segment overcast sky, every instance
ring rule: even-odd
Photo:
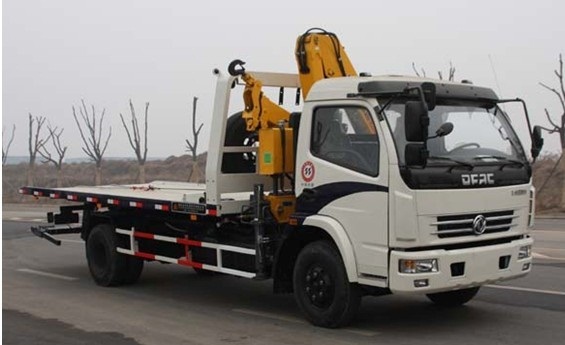
[[[9,155],[27,155],[28,113],[47,117],[52,125],[66,128],[62,139],[69,147],[68,157],[84,156],[71,108],[83,99],[100,110],[104,108],[113,133],[106,156],[133,156],[119,118],[120,112],[128,116],[128,99],[132,99],[140,115],[146,101],[150,102],[149,123],[149,156],[160,157],[185,154],[184,139],[188,136],[192,97],[199,97],[198,114],[204,125],[199,152],[205,151],[208,142],[215,81],[212,70],[217,67],[224,71],[231,60],[239,58],[245,61],[249,70],[295,73],[294,46],[296,37],[310,27],[322,27],[338,35],[358,71],[367,71],[373,74],[413,74],[412,62],[425,69],[429,77],[439,70],[447,71],[451,61],[456,68],[456,79],[470,79],[476,84],[494,88],[502,98],[520,97],[526,100],[534,123],[546,124],[543,109],[547,108],[558,118],[560,107],[556,97],[538,85],[539,81],[558,86],[553,70],[558,67],[558,55],[565,52],[565,0],[510,1],[455,0],[427,1],[237,1],[57,0],[3,0],[2,126],[8,128],[17,125],[16,137]],[[545,151],[557,152],[559,147],[557,136],[547,137]],[[520,108],[506,108],[516,113],[514,123],[524,123]]]

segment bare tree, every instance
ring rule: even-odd
[[[4,142],[3,141],[2,154],[2,167],[6,164],[9,152],[10,147],[15,137],[15,133],[16,127],[17,126],[13,125],[10,138],[6,146],[4,146]],[[5,128],[3,128],[3,133],[2,137],[4,140],[5,136]]]
[[[31,113],[29,113],[29,132],[28,141],[29,161],[27,173],[27,185],[30,186],[34,185],[35,169],[35,163],[37,154],[40,149],[45,143],[50,138],[41,138],[41,131],[44,124],[46,120],[46,118],[42,116],[33,117]]]
[[[455,75],[456,70],[452,63],[453,62],[450,62],[450,66],[448,72],[447,78],[446,80],[450,81],[454,81]],[[426,73],[424,69],[422,68],[421,67],[419,71],[415,64],[413,61],[412,66],[412,68],[415,73],[418,77],[426,77]],[[444,80],[444,76],[442,71],[438,71],[438,76],[440,80]]]
[[[559,101],[561,106],[561,110],[560,121],[555,121],[550,114],[547,108],[543,109],[545,110],[546,117],[551,127],[541,127],[550,134],[556,133],[559,135],[561,147],[561,155],[556,164],[558,165],[556,171],[565,174],[565,91],[563,73],[563,62],[562,53],[559,56],[559,69],[554,70],[554,73],[558,80],[558,89],[551,87],[546,84],[540,82],[539,84],[544,88],[555,94]],[[561,207],[565,209],[565,179],[561,178],[560,182],[561,186]]]
[[[126,123],[123,116],[120,112],[121,120],[128,137],[129,142],[136,155],[139,170],[138,177],[138,183],[146,183],[145,165],[148,151],[147,145],[148,123],[148,114],[149,102],[145,102],[144,131],[144,135],[141,135],[138,122],[133,104],[130,98],[129,102],[131,114],[131,132]]]
[[[198,137],[203,126],[202,122],[196,129],[196,114],[197,102],[198,98],[193,96],[193,101],[192,124],[192,133],[193,139],[192,143],[189,139],[186,139],[187,151],[191,153],[192,157],[192,166],[188,180],[189,181],[196,175],[197,183],[199,178],[200,173],[197,162],[197,157]]]
[[[62,180],[63,178],[62,170],[63,166],[63,161],[68,147],[62,145],[61,140],[61,136],[64,130],[63,128],[59,129],[48,124],[47,127],[53,148],[54,148],[57,155],[55,159],[51,153],[47,150],[46,145],[42,145],[38,152],[44,158],[43,163],[52,163],[56,167],[57,173],[57,187],[59,188],[63,186]]]
[[[84,100],[81,100],[81,106],[78,108],[81,122],[74,106],[72,107],[73,115],[81,136],[83,143],[82,149],[88,157],[92,159],[96,165],[95,180],[96,185],[101,185],[101,170],[104,154],[107,148],[112,132],[110,126],[109,129],[108,134],[104,142],[102,141],[103,123],[105,114],[105,110],[104,108],[101,114],[97,114],[95,107],[91,104],[91,114],[90,114],[85,104]],[[82,122],[84,129],[81,125]]]
[[[542,127],[542,128],[551,134],[554,133],[558,133],[560,140],[561,147],[562,151],[565,151],[565,91],[563,75],[563,62],[562,53],[559,56],[559,70],[554,70],[554,74],[555,74],[558,80],[559,86],[559,90],[551,87],[546,84],[540,82],[539,84],[546,89],[550,91],[556,95],[561,105],[561,110],[562,112],[560,121],[556,121],[551,117],[549,112],[547,108],[544,109],[548,121],[552,128]]]

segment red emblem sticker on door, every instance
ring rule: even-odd
[[[315,173],[315,169],[314,164],[310,161],[306,161],[302,166],[301,173],[302,177],[305,182],[310,182],[314,179]]]

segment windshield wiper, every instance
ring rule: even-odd
[[[520,168],[521,167],[525,166],[525,162],[503,156],[491,155],[482,155],[480,156],[474,157],[473,160],[492,159],[496,159],[499,161],[504,161],[504,162],[501,166],[500,170],[502,170],[505,166],[510,165],[520,165]]]
[[[469,167],[471,171],[474,167],[474,165],[470,163],[454,159],[450,157],[440,156],[429,156],[428,159],[432,159],[449,161],[454,162],[460,165],[468,167]],[[449,168],[449,172],[451,172],[454,167]]]

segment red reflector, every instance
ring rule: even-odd
[[[156,204],[155,207],[156,210],[167,211],[169,211],[169,205],[164,205]]]
[[[154,234],[149,233],[141,232],[134,231],[134,237],[140,238],[153,239],[154,239]]]

